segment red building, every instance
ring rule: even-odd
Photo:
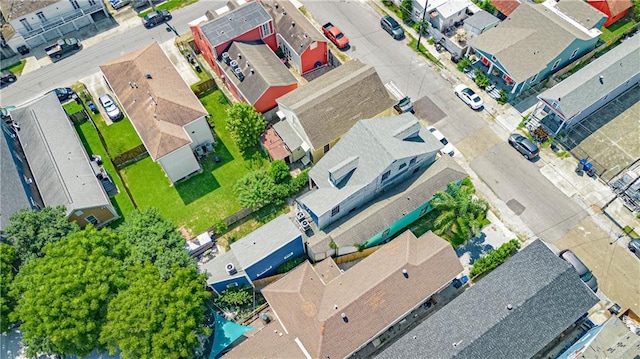
[[[588,0],[588,3],[592,6],[608,16],[608,18],[605,23],[603,27],[607,27],[614,23],[621,18],[627,13],[628,9],[632,7],[633,5],[631,0]]]

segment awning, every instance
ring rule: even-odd
[[[229,321],[219,315],[214,311],[215,324],[214,329],[214,338],[210,354],[209,359],[217,358],[219,354],[232,344],[245,333],[257,329],[249,326],[244,326],[231,321]]]

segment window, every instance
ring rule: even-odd
[[[333,208],[331,212],[331,217],[332,217],[338,214],[340,210],[340,208],[341,207],[337,206]]]
[[[235,283],[230,283],[226,285],[226,288],[231,288],[238,287],[238,283],[234,282]]]
[[[267,23],[263,24],[261,30],[262,28],[262,36],[265,37],[271,35],[271,31],[270,24],[268,21]]]
[[[553,65],[552,70],[556,69],[559,65],[561,60],[559,58]]]
[[[84,213],[83,212],[82,210],[78,210],[74,212],[74,215],[79,217],[80,216]]]
[[[419,172],[420,168],[421,167],[417,167],[413,170],[413,174],[417,174],[415,173]]]
[[[410,165],[414,165],[412,164],[416,163],[417,157],[415,157],[411,159],[409,163]]]
[[[428,206],[423,207],[421,211],[420,212],[420,216],[423,216],[428,211],[428,207],[430,206],[426,205]]]
[[[382,176],[382,181],[384,181],[389,178],[390,174],[390,171],[385,172]]]
[[[538,74],[537,72],[531,79],[530,82],[532,83],[536,81]]]
[[[89,0],[88,2],[90,3],[88,4],[92,6],[96,4],[96,0]]]
[[[388,227],[387,229],[383,231],[382,236],[383,237],[385,237],[389,235],[390,231],[390,230]]]
[[[42,11],[38,12],[36,14],[39,19],[42,23],[46,23],[48,21],[46,17]]]
[[[330,147],[330,145],[328,144],[326,144],[323,149],[323,150],[325,154],[329,151]]]
[[[85,221],[94,225],[95,225],[99,223],[98,219],[93,215],[88,215],[90,216],[85,217]]]
[[[407,166],[407,165],[406,163],[402,163],[401,165],[400,163],[399,170],[401,170]]]
[[[77,1],[78,0],[70,0],[71,3],[74,9],[79,9],[80,7]]]
[[[315,41],[313,42],[309,45],[309,49],[312,50],[316,48],[317,46],[317,42]]]
[[[28,31],[32,31],[33,30],[32,26],[28,23],[27,19],[21,19],[20,22],[24,28]]]
[[[570,57],[570,59],[573,59],[577,54],[579,50],[579,48],[576,48],[573,52]]]

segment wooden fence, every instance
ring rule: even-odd
[[[144,145],[142,144],[138,146],[115,157],[112,160],[116,169],[120,170],[127,165],[138,161],[148,156],[149,155]]]
[[[334,258],[334,260],[337,264],[354,261],[360,259],[367,257],[376,251],[380,248],[381,248],[381,244],[380,246],[377,246],[365,249],[361,251],[356,252]]]

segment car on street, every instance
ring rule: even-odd
[[[157,11],[153,11],[149,13],[142,18],[142,22],[145,28],[152,28],[160,24],[168,21],[172,19],[172,16],[168,10],[159,10]]]
[[[109,0],[109,1],[115,11],[122,8],[130,4],[131,4],[132,0]]]
[[[581,279],[593,292],[597,292],[598,288],[598,284],[596,278],[585,264],[570,250],[564,250],[559,253],[559,257],[571,264],[577,272]]]
[[[526,158],[530,160],[534,158],[539,155],[539,150],[537,146],[527,138],[519,134],[513,134],[508,138],[508,143]]]
[[[483,104],[483,100],[471,89],[463,84],[455,86],[454,91],[457,96],[471,108],[475,110],[482,108]]]
[[[444,146],[440,151],[441,154],[446,154],[450,156],[454,156],[455,152],[454,147],[448,141],[444,135],[434,127],[430,126],[431,127],[428,127],[429,132],[431,132],[437,140],[441,142]]]
[[[631,240],[628,245],[628,249],[633,253],[634,253],[636,257],[640,258],[640,238],[636,238]]]
[[[3,70],[1,73],[0,82],[0,84],[4,86],[4,85],[12,83],[16,81],[17,79],[16,75],[11,72],[7,70]]]
[[[391,35],[394,39],[399,40],[404,38],[405,34],[403,29],[399,23],[392,17],[390,15],[386,15],[382,17],[380,22],[382,29]]]
[[[116,121],[122,119],[123,115],[120,109],[113,99],[109,94],[105,94],[99,97],[99,101],[101,105],[104,109],[108,116],[112,121]]]
[[[57,88],[53,90],[61,103],[72,98],[75,94],[75,92],[70,88]]]
[[[11,110],[15,109],[15,106],[8,106],[4,107],[0,107],[0,118],[4,121],[10,124],[11,120],[9,113]]]

